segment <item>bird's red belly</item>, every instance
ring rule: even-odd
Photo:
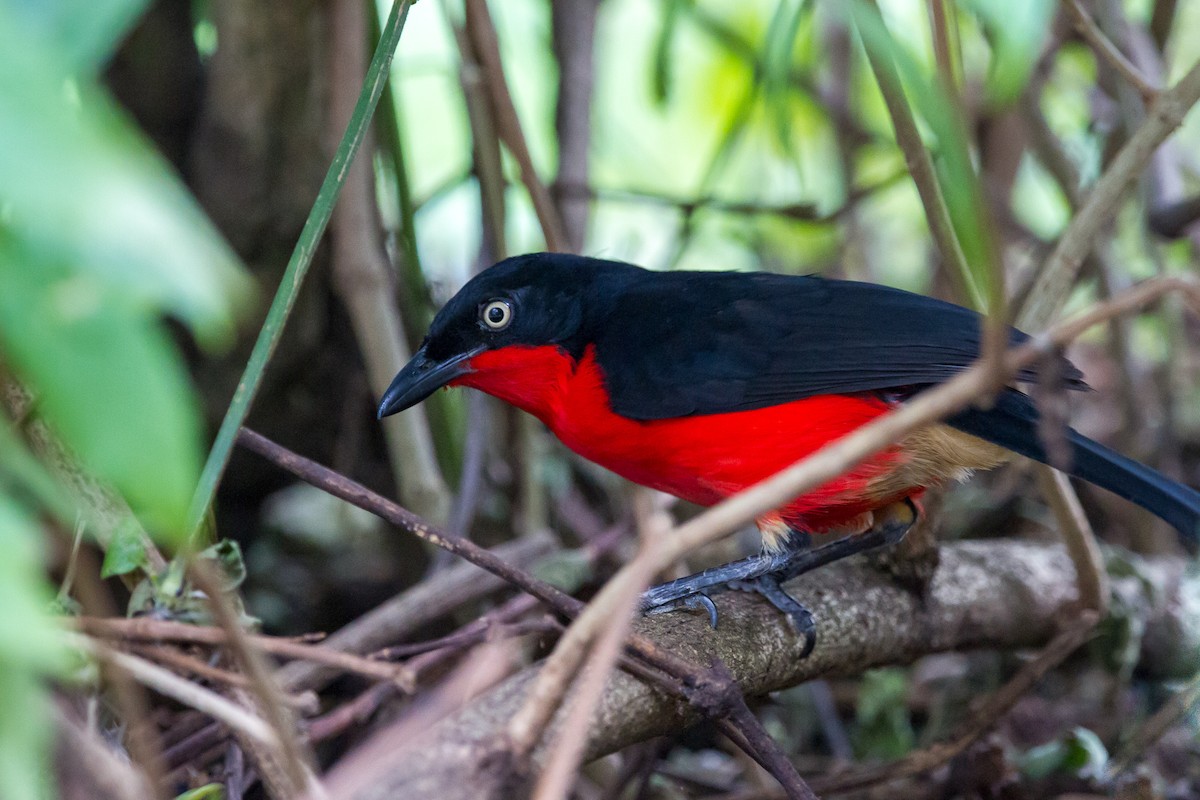
[[[869,397],[834,395],[808,398],[755,410],[647,421],[634,420],[612,413],[600,371],[589,352],[578,364],[555,348],[507,348],[483,354],[472,361],[477,372],[455,382],[480,388],[536,415],[572,450],[628,479],[704,506],[713,504],[772,475],[888,411],[885,402]],[[899,497],[880,497],[869,488],[874,480],[891,471],[902,456],[894,448],[876,455],[846,474],[797,498],[778,511],[785,521],[799,529],[818,532],[841,526]]]
[[[575,451],[633,481],[702,505],[711,505],[774,474],[877,417],[887,409],[882,403],[855,397],[825,396],[749,411],[641,422],[631,421],[609,413],[592,415],[590,420],[573,417],[551,426],[560,439]],[[873,497],[870,487],[872,480],[889,471],[897,455],[886,451],[846,474],[799,497],[780,510],[780,515],[793,527],[818,532],[842,525],[895,498]]]

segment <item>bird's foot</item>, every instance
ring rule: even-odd
[[[783,613],[797,633],[805,639],[800,658],[806,658],[813,650],[816,640],[816,629],[814,620],[807,608],[784,590],[780,584],[780,573],[772,573],[750,580],[733,581],[728,584],[730,588],[760,594],[778,610]]]
[[[749,572],[747,561],[761,562],[764,557],[755,557],[653,587],[643,594],[641,608],[644,615],[654,615],[683,609],[702,610],[707,613],[711,627],[716,630],[718,619],[718,609],[709,594],[730,589],[758,593],[785,615],[793,627],[806,640],[800,657],[808,657],[815,644],[815,624],[810,612],[782,588],[780,581],[787,573],[787,568],[732,578],[719,577],[727,571],[735,575]]]
[[[646,615],[657,614],[682,609],[702,609],[708,613],[711,626],[716,629],[718,616],[716,608],[709,594],[724,590],[735,581],[751,581],[787,566],[790,560],[785,553],[771,553],[749,557],[654,586],[644,592],[641,598],[640,609]]]
[[[713,628],[717,627],[718,611],[710,595],[730,588],[759,593],[786,616],[795,629],[805,640],[802,656],[808,656],[815,644],[815,624],[811,613],[783,589],[781,584],[804,573],[854,554],[875,549],[899,541],[916,521],[919,512],[911,500],[903,500],[877,515],[876,525],[865,531],[847,536],[823,546],[811,549],[791,548],[750,557],[652,587],[642,594],[640,608],[643,614],[657,614],[682,609],[701,609],[705,611]]]
[[[643,598],[642,613],[647,616],[660,614],[683,609],[696,610],[702,610],[707,613],[711,627],[716,630],[718,619],[718,611],[714,602],[704,590],[700,590],[696,593],[668,601],[658,605],[647,606],[644,593]],[[661,587],[653,587],[649,592]]]

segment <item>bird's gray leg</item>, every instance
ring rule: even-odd
[[[884,521],[863,532],[844,537],[824,546],[805,550],[789,542],[788,548],[774,553],[765,553],[713,568],[650,588],[641,597],[641,610],[648,615],[684,608],[702,608],[708,612],[711,624],[716,627],[717,611],[708,594],[730,588],[759,593],[786,615],[797,631],[806,637],[804,656],[810,652],[815,641],[815,629],[811,615],[802,605],[783,590],[781,584],[804,573],[849,556],[898,542],[915,523],[917,511],[910,501],[905,501],[908,513]]]
[[[711,590],[722,590],[735,581],[752,581],[788,565],[791,558],[790,551],[784,550],[772,553],[763,553],[701,571],[697,573],[651,587],[642,594],[640,608],[644,614],[663,613],[685,607],[690,608],[702,607],[709,613],[711,625],[715,628],[717,619],[716,609],[708,595]]]

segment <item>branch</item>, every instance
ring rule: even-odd
[[[897,145],[901,149],[922,203],[930,230],[943,259],[949,266],[946,273],[953,283],[960,300],[974,303],[977,308],[984,306],[979,287],[973,286],[972,273],[954,229],[952,218],[935,169],[932,155],[921,137],[916,120],[906,98],[900,74],[890,52],[877,47],[867,46],[866,53],[892,121]]]
[[[594,70],[595,31],[599,0],[560,0],[551,4],[553,50],[559,67],[558,94],[555,118],[555,128],[559,152],[558,172],[550,191],[559,211],[566,246],[573,252],[582,252],[587,228],[589,205],[585,199],[565,194],[561,188],[566,184],[587,185],[589,173],[589,152],[591,140],[591,116]]]
[[[365,365],[372,396],[381,397],[398,368],[411,358],[385,254],[376,211],[371,155],[372,147],[347,165],[342,199],[335,208],[332,220],[332,258],[334,286],[347,310]],[[439,467],[430,427],[423,407],[416,406],[382,422],[391,467],[401,501],[428,519],[441,522],[449,516],[450,493]],[[332,5],[331,22],[330,92],[331,96],[330,136],[336,141],[353,112],[357,88],[362,85],[366,60],[367,5],[357,0],[341,0]]]
[[[1038,646],[1051,640],[1078,600],[1071,560],[1061,548],[1006,541],[965,542],[943,548],[941,564],[924,599],[915,596],[863,563],[836,563],[793,582],[788,589],[815,614],[820,644],[809,659],[798,658],[803,644],[778,613],[754,597],[730,592],[717,597],[722,623],[712,631],[703,617],[680,612],[637,620],[634,630],[699,665],[720,659],[747,695],[762,695],[818,677],[853,675],[872,667],[909,662],[926,654],[977,647],[1017,648]],[[420,744],[394,754],[388,771],[355,800],[398,797],[443,799],[509,797],[523,793],[500,783],[511,775],[490,761],[513,714],[524,702],[539,668],[533,666],[431,728]],[[699,718],[697,710],[623,672],[616,672],[605,689],[584,749],[584,759],[593,759],[651,737],[678,731]],[[1159,597],[1148,621],[1152,629],[1172,624],[1159,616],[1184,590],[1177,585],[1172,597]],[[1164,636],[1159,639],[1162,648],[1198,648],[1200,643]],[[1149,654],[1159,663],[1182,662],[1181,652]],[[532,754],[536,765],[546,752],[541,748]],[[557,731],[553,727],[545,741],[553,741]]]
[[[1079,0],[1067,0],[1064,4],[1076,28],[1096,53],[1108,61],[1113,68],[1139,93],[1146,102],[1152,102],[1161,90],[1128,59],[1104,33],[1084,8]]]
[[[497,34],[488,9],[487,0],[467,0],[465,4],[467,32],[484,69],[484,77],[489,89],[497,132],[518,165],[522,181],[526,187],[542,228],[548,250],[563,252],[567,246],[560,217],[548,191],[537,175],[505,77]]]
[[[1082,207],[1065,230],[1053,252],[1044,264],[1029,296],[1030,302],[1020,315],[1020,327],[1035,330],[1043,328],[1059,314],[1068,297],[1082,263],[1105,225],[1109,222],[1127,188],[1139,175],[1155,150],[1182,122],[1187,113],[1200,97],[1200,61],[1179,82],[1159,95],[1146,120],[1129,139],[1088,194]]]
[[[135,531],[146,558],[146,572],[155,573],[165,569],[166,562],[125,501],[111,488],[89,473],[36,414],[36,401],[25,388],[12,379],[0,375],[0,411],[5,412],[14,420],[27,420],[21,427],[32,450],[62,486],[66,488],[90,534],[105,551],[118,530],[129,527]],[[128,575],[123,577],[130,589],[138,576]]]

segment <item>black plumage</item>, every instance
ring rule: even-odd
[[[980,355],[983,319],[977,313],[950,303],[883,286],[809,276],[724,272],[652,272],[629,264],[561,254],[538,253],[505,260],[472,279],[436,317],[411,377],[402,372],[381,407],[381,414],[396,411],[431,392],[432,385],[414,393],[406,387],[431,365],[488,348],[555,345],[578,359],[593,348],[613,412],[636,420],[654,420],[752,410],[818,395],[877,393],[901,399],[949,379],[969,366]],[[1069,428],[1063,433],[1072,450],[1071,473],[1146,507],[1194,539],[1200,524],[1200,494],[1112,451]],[[1037,409],[1027,396],[1010,387],[987,409],[968,409],[946,420],[951,426],[1031,458],[1046,462],[1046,452],[1039,439]],[[511,306],[513,323],[502,331],[488,330],[480,316],[484,305],[498,298]],[[1056,371],[1069,389],[1086,388],[1079,370],[1065,361]],[[1037,381],[1037,372],[1027,369],[1015,376],[1018,382]],[[1026,342],[1027,335],[1010,329],[1009,344]]]

